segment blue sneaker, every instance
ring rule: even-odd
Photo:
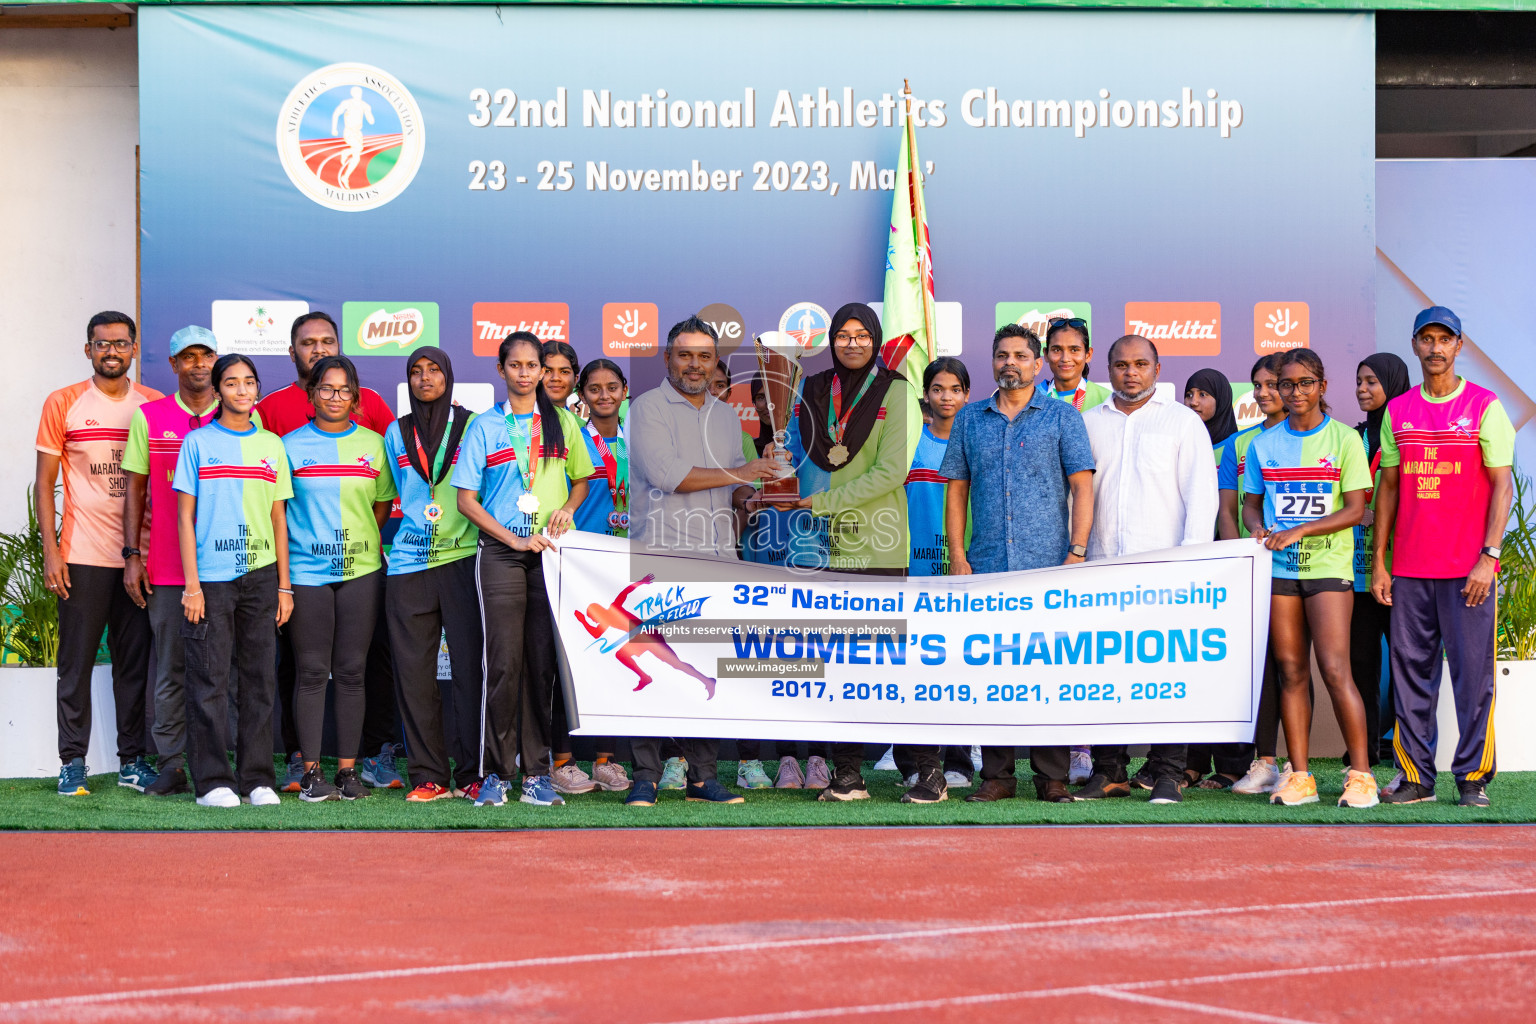
[[[489,775],[481,782],[478,795],[473,803],[476,808],[489,805],[498,806],[504,805],[507,800],[508,783],[500,779],[495,773]]]
[[[386,788],[395,789],[404,788],[404,780],[396,768],[395,744],[385,743],[377,756],[361,759],[358,765],[359,775],[364,783],[374,788]]]
[[[525,776],[523,780],[520,801],[524,803],[539,806],[552,806],[565,804],[563,798],[554,788],[550,776],[539,775],[537,776]]]
[[[64,796],[91,795],[87,783],[87,768],[82,758],[77,758],[62,766],[60,770],[57,791],[59,795]]]
[[[635,780],[625,801],[626,806],[649,807],[656,805],[658,791],[656,783],[644,780]]]
[[[158,773],[142,756],[132,762],[121,767],[118,773],[118,785],[135,790],[142,793],[146,787],[153,784],[158,779]]]
[[[744,803],[744,797],[728,789],[716,779],[710,779],[697,785],[691,783],[687,784],[685,800],[689,802],[708,802],[720,804],[739,804]]]

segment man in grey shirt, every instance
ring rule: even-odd
[[[752,481],[772,475],[777,465],[768,459],[745,460],[740,422],[734,409],[708,393],[708,377],[717,365],[717,334],[712,326],[695,316],[671,327],[663,354],[668,381],[634,399],[625,427],[630,451],[631,537],[637,555],[697,555],[718,559],[737,559],[734,512],[754,491]],[[678,739],[688,763],[687,800],[738,804],[744,799],[720,784],[716,777],[717,739]],[[626,803],[632,806],[653,806],[662,770],[661,737],[633,739],[634,783]]]

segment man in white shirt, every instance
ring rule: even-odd
[[[716,330],[696,316],[672,327],[663,353],[668,381],[634,399],[626,426],[629,449],[631,536],[636,555],[700,555],[710,558],[737,560],[734,511],[755,491],[751,481],[773,475],[778,467],[769,459],[746,460],[742,449],[740,421],[734,409],[708,393],[708,380],[718,361]],[[686,800],[741,804],[743,798],[722,786],[716,778],[717,739],[678,739],[688,765]],[[663,768],[659,736],[633,739],[634,781],[626,805],[653,806]]]
[[[1216,473],[1208,432],[1197,414],[1156,388],[1160,364],[1155,344],[1143,337],[1129,334],[1113,343],[1108,358],[1113,399],[1082,414],[1095,460],[1093,525],[1087,547],[1089,560],[1113,558],[1212,540],[1219,503]],[[1152,803],[1181,803],[1187,750],[1186,744],[1153,744],[1150,750],[1142,788],[1152,789]],[[1128,752],[1124,745],[1093,745],[1093,775],[1073,797],[1079,800],[1129,796],[1131,784],[1127,777]]]

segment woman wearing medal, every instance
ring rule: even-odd
[[[549,778],[555,638],[542,575],[541,551],[572,526],[574,513],[585,499],[593,469],[577,418],[553,405],[541,386],[541,344],[530,332],[513,332],[500,345],[497,368],[507,385],[507,399],[469,425],[452,478],[459,510],[481,531],[475,573],[485,631],[481,747],[484,775],[475,806],[505,804],[509,778],[520,761],[523,778],[520,801],[544,807],[564,803]]]
[[[830,330],[833,367],[804,380],[796,432],[804,458],[797,458],[801,499],[795,504],[827,520],[827,568],[832,572],[901,577],[907,572],[910,550],[905,483],[924,426],[914,387],[901,375],[882,365],[877,355],[883,340],[879,319],[868,305],[850,302],[832,316]],[[856,743],[833,744],[834,776],[819,798],[831,801],[863,799],[869,796],[862,775],[863,745]],[[913,746],[897,754],[917,766],[917,782],[902,798],[904,802],[936,802],[947,798],[939,746]]]
[[[627,381],[619,365],[603,357],[588,362],[581,370],[575,390],[580,406],[591,412],[583,431],[587,454],[595,470],[587,480],[587,496],[575,513],[573,529],[621,538],[628,537],[628,451],[620,409],[627,396]],[[556,689],[554,739],[560,749],[555,752],[552,777],[556,790],[562,794],[585,793],[599,788],[608,791],[627,791],[632,783],[623,766],[616,760],[611,738],[597,738],[591,776],[579,767],[570,748],[568,723],[562,693]],[[551,346],[565,343],[545,342],[545,390],[550,382]]]
[[[452,402],[454,375],[450,357],[438,347],[422,346],[408,356],[406,369],[410,411],[386,428],[386,461],[400,496],[401,519],[388,560],[384,609],[396,672],[398,699],[407,745],[410,802],[427,802],[459,795],[478,797],[482,633],[473,561],[479,532],[458,510],[456,491],[449,478],[474,413]],[[450,680],[438,681],[438,646],[445,633],[449,650]]]

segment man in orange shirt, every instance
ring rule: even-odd
[[[89,795],[85,761],[91,730],[91,676],[104,628],[111,656],[117,728],[118,784],[142,792],[157,776],[147,761],[145,710],[151,632],[147,613],[132,601],[120,582],[126,557],[139,552],[123,548],[126,480],[121,464],[133,414],[140,405],[164,396],[133,381],[127,374],[138,353],[135,322],[124,313],[105,311],[90,319],[84,351],[93,368],[92,377],[54,392],[45,400],[36,441],[36,502],[44,553],[45,584],[59,602],[57,713],[61,767],[58,791],[63,796]],[[61,531],[56,535],[55,489],[62,465],[64,493]]]

